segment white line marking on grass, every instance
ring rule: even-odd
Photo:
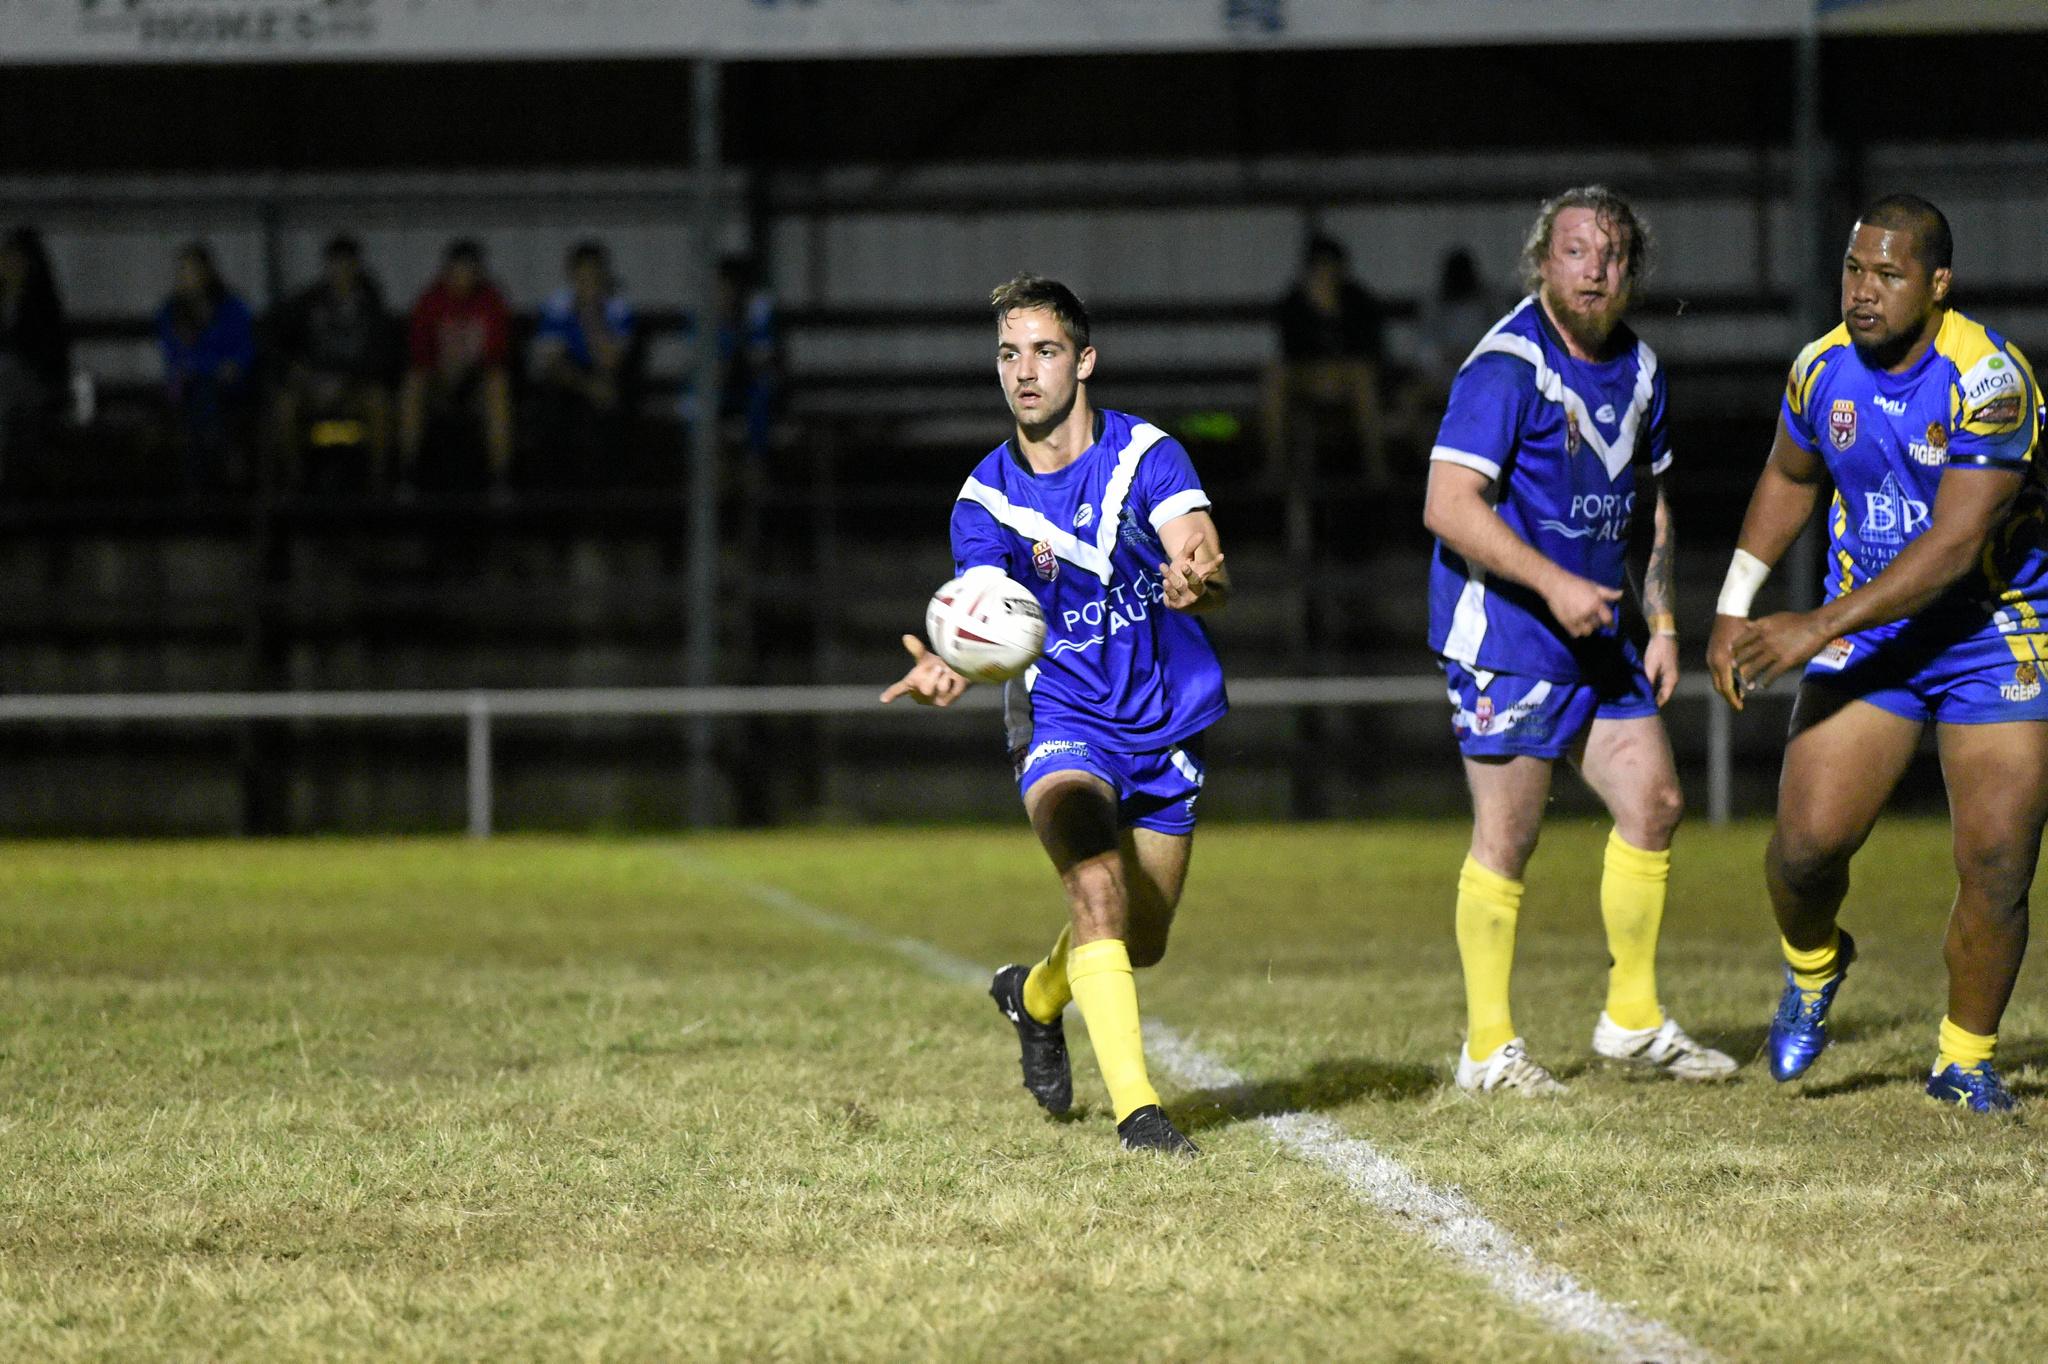
[[[1362,1201],[1413,1224],[1439,1248],[1464,1263],[1502,1295],[1560,1331],[1587,1338],[1614,1359],[1672,1364],[1707,1364],[1713,1356],[1666,1325],[1638,1315],[1584,1287],[1569,1274],[1542,1261],[1459,1192],[1434,1188],[1369,1142],[1347,1134],[1335,1121],[1321,1115],[1295,1110],[1252,1120],[1282,1151],[1337,1175]],[[920,939],[891,935],[775,887],[743,878],[686,857],[683,864],[820,933],[891,951],[921,966],[931,975],[955,984],[983,987],[991,974],[985,967]],[[1153,1017],[1143,1021],[1150,1059],[1180,1086],[1220,1091],[1250,1087],[1248,1078]]]

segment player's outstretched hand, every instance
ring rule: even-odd
[[[1585,637],[1614,624],[1614,605],[1623,596],[1619,589],[1606,587],[1574,574],[1564,573],[1557,584],[1544,592],[1545,601],[1553,616],[1571,637]]]
[[[904,677],[880,693],[880,701],[885,704],[907,694],[920,705],[945,707],[956,699],[971,685],[969,680],[948,666],[915,635],[905,634],[901,640],[914,662]]]
[[[1829,642],[1829,632],[1817,624],[1812,613],[1776,613],[1753,622],[1742,632],[1733,649],[1734,670],[1743,691],[1752,691],[1768,686],[1779,677],[1806,664]]]
[[[1211,581],[1223,565],[1225,556],[1209,545],[1205,535],[1197,533],[1188,539],[1181,552],[1172,562],[1158,564],[1166,605],[1173,609],[1188,610],[1208,594]]]
[[[1751,625],[1747,617],[1717,614],[1706,649],[1706,660],[1713,689],[1737,712],[1743,709],[1746,689],[1744,678],[1735,665],[1735,645]]]
[[[1653,634],[1647,642],[1643,652],[1645,673],[1652,687],[1657,706],[1661,709],[1668,701],[1674,692],[1680,677],[1680,663],[1676,637],[1668,634]]]

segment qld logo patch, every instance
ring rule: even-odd
[[[1837,399],[1833,404],[1829,416],[1829,434],[1831,443],[1839,451],[1846,451],[1855,443],[1858,423],[1855,402],[1850,399]]]
[[[1041,579],[1050,582],[1056,578],[1059,568],[1058,558],[1049,543],[1041,540],[1034,543],[1032,550],[1032,558],[1034,570]]]

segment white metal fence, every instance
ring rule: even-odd
[[[661,716],[695,718],[875,714],[879,688],[866,684],[800,686],[133,694],[0,695],[0,724],[145,721],[192,722],[450,719],[467,725],[467,829],[472,838],[490,837],[493,823],[492,726],[500,718],[566,719]],[[1433,676],[1253,678],[1230,683],[1232,709],[1355,707],[1444,703],[1444,682]],[[1703,675],[1683,679],[1675,703],[1704,709],[1709,820],[1726,823],[1731,807],[1733,726],[1730,712],[1712,694]],[[956,708],[975,710],[995,709],[1000,699],[996,688],[968,692]]]

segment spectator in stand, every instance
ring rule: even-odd
[[[733,256],[720,261],[715,299],[718,349],[723,380],[719,406],[720,420],[742,419],[746,448],[756,458],[767,455],[781,398],[782,359],[776,301],[751,257]]]
[[[367,455],[370,487],[382,487],[391,423],[392,326],[379,283],[365,268],[359,243],[346,235],[333,237],[324,248],[322,277],[290,301],[277,321],[278,349],[286,367],[274,414],[288,482],[298,484],[305,472],[304,450],[309,441],[316,448],[351,447]]]
[[[1291,469],[1303,410],[1342,412],[1358,440],[1366,478],[1374,486],[1384,486],[1389,480],[1379,392],[1383,336],[1382,311],[1374,296],[1348,274],[1346,249],[1335,239],[1317,234],[1307,242],[1301,274],[1275,311],[1281,355],[1266,381],[1264,422],[1271,471],[1282,477]],[[1299,452],[1300,459],[1312,458],[1312,452]]]
[[[629,390],[636,353],[637,322],[633,309],[621,293],[604,245],[589,239],[574,246],[566,259],[567,283],[548,298],[540,310],[532,348],[532,369],[538,388],[541,439],[549,457],[574,456],[577,481],[586,481],[608,469],[600,457],[604,446],[618,446],[631,402]]]
[[[504,296],[485,274],[483,248],[474,240],[461,238],[447,248],[441,273],[415,303],[410,320],[409,365],[401,395],[401,496],[410,493],[430,420],[466,415],[481,419],[492,494],[501,498],[508,489],[513,439],[510,381],[511,314]]]
[[[1395,404],[1396,416],[1393,425],[1400,431],[1426,439],[1432,437],[1445,408],[1452,383],[1478,337],[1483,336],[1510,303],[1482,281],[1474,254],[1462,245],[1446,252],[1441,261],[1436,291],[1423,305],[1418,319],[1413,370],[1403,375]]]
[[[208,245],[194,241],[177,256],[173,290],[157,314],[158,337],[182,460],[183,490],[197,493],[225,486],[235,472],[233,465],[246,445],[256,354],[253,320],[249,307],[224,282]]]
[[[33,227],[19,226],[0,239],[0,476],[11,486],[34,480],[67,391],[70,368],[69,340],[60,296],[41,235]]]

